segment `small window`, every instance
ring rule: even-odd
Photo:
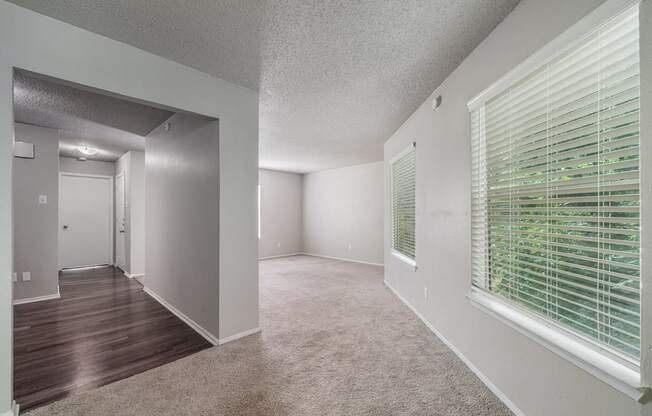
[[[416,257],[415,222],[416,167],[415,146],[410,144],[410,147],[397,155],[391,163],[392,230],[392,248],[394,254],[411,264],[415,265]]]

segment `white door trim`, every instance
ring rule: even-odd
[[[115,199],[112,205],[116,211],[112,216],[116,221],[118,218],[114,216],[119,212],[117,205],[118,196],[117,193],[117,186],[118,178],[122,177],[123,181],[123,190],[122,188],[123,195],[122,200],[124,208],[123,217],[126,222],[127,206],[125,169],[123,168],[119,174],[115,175],[115,181],[112,185],[113,191],[113,195]],[[127,267],[126,260],[126,235],[123,236],[124,247],[123,248],[124,264],[120,265],[117,258],[118,250],[118,232],[119,224],[115,224],[113,230],[113,236],[116,238],[112,246],[114,250],[113,257],[113,262],[114,266],[120,268],[124,272]]]
[[[109,212],[110,228],[111,232],[109,233],[110,237],[110,264],[112,265],[115,261],[115,245],[114,236],[115,232],[114,217],[114,203],[115,205],[114,196],[115,192],[114,177],[109,175],[101,175],[70,172],[59,171],[59,195],[61,188],[61,178],[64,176],[83,177],[109,179],[109,185],[111,190],[110,195],[110,203]],[[59,196],[58,207],[59,212],[58,225],[58,233],[60,233],[62,225],[61,222],[61,214],[62,210],[61,201],[61,196]],[[61,270],[60,257],[57,253],[58,261],[58,269]],[[60,241],[59,236],[57,239],[57,244],[59,247]]]

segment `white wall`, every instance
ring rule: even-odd
[[[220,222],[219,269],[219,315],[220,337],[236,334],[258,327],[258,294],[256,209],[258,169],[258,97],[257,93],[146,52],[38,14],[1,0],[0,1],[0,414],[10,410],[12,393],[12,290],[11,275],[12,263],[11,180],[13,137],[13,110],[12,106],[13,66],[138,99],[220,119],[220,202],[219,215]]]
[[[58,153],[59,131],[52,129],[16,123],[15,128],[15,139],[35,144],[35,159],[14,158],[13,169],[14,239],[14,271],[19,275],[18,282],[14,283],[14,300],[58,295],[58,212],[59,162]],[[24,283],[20,277],[23,272],[31,272],[31,280]],[[43,205],[38,203],[39,195],[46,195],[48,204]]]
[[[631,416],[640,414],[640,406],[628,397],[490,316],[473,307],[465,297],[469,291],[471,278],[470,239],[470,127],[466,103],[519,63],[598,6],[602,0],[525,0],[504,20],[419,108],[385,144],[385,187],[389,186],[389,160],[413,141],[417,141],[417,253],[427,253],[417,257],[418,268],[416,272],[389,254],[391,233],[389,199],[385,198],[385,280],[517,407],[527,416]],[[443,95],[443,106],[434,113],[431,108],[432,98]],[[651,15],[649,1],[645,0],[644,14]],[[429,287],[429,300],[423,300],[424,287]]]
[[[110,176],[114,176],[115,170],[115,162],[97,161],[93,161],[89,160],[85,161],[80,161],[74,158],[66,157],[59,157],[59,171],[63,172],[85,174]]]
[[[372,163],[305,174],[303,182],[303,237],[304,251],[308,253],[377,264],[383,264],[383,162]]]
[[[641,206],[642,230],[649,230],[641,235],[641,245],[643,249],[652,247],[652,226],[649,222],[652,205],[652,177],[649,173],[645,174],[645,169],[649,169],[652,165],[652,117],[650,117],[652,106],[652,68],[652,48],[648,47],[652,44],[652,0],[644,0],[640,6],[640,45],[649,45],[640,49],[641,70],[641,114],[647,114],[646,118],[642,117],[640,121],[641,133],[641,166],[643,170],[641,177],[641,193],[642,197]],[[641,308],[641,316],[651,316],[652,304],[649,300],[652,296],[652,285],[647,284],[643,286],[642,297],[648,301],[644,302]],[[642,328],[641,341],[642,345],[652,345],[652,329],[648,324],[646,328]],[[649,376],[652,372],[652,360],[649,359],[643,363],[643,372]],[[652,416],[652,403],[648,403],[645,407],[644,415]],[[652,384],[652,380],[646,378],[645,383]],[[644,260],[643,264],[646,268],[649,260]]]
[[[261,209],[260,213],[261,225],[261,237],[259,241],[259,258],[297,253],[303,251],[302,237],[303,207],[303,176],[300,174],[261,169],[259,173],[259,183],[261,187]]]

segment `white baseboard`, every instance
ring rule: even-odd
[[[14,401],[12,401],[12,406],[10,410],[0,413],[0,416],[19,416],[19,405]]]
[[[241,338],[261,332],[261,327],[257,327],[252,329],[245,331],[239,333],[228,337],[222,338],[219,339],[219,345],[221,345],[237,340]]]
[[[144,277],[144,273],[136,274],[131,274],[127,272],[123,272],[125,276],[131,279],[134,278],[140,277]]]
[[[18,305],[36,302],[51,300],[57,299],[61,298],[59,289],[58,289],[56,294],[47,295],[43,296],[28,298],[21,299],[17,299],[13,300],[13,305]]]
[[[209,332],[169,303],[167,301],[150,289],[144,286],[143,290],[149,295],[156,300],[167,309],[176,316],[184,322],[213,345],[218,346],[220,342],[217,337],[214,336]]]
[[[298,252],[294,252],[296,253],[289,253],[271,256],[259,257],[258,260],[263,260],[279,258],[295,256],[303,254],[304,253]]]
[[[377,266],[384,267],[384,263],[377,263],[357,260],[346,258],[336,257],[319,254],[306,252],[300,252],[302,253],[297,253],[297,255],[304,255],[329,259],[343,261],[363,264]]]
[[[526,416],[524,412],[517,407],[509,398],[492,383],[488,377],[487,377],[450,342],[406,300],[386,281],[384,281],[385,285],[392,291],[394,295],[404,303],[449,349],[451,349],[460,359],[492,392],[497,397],[517,416]]]

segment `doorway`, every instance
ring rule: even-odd
[[[17,70],[14,75],[14,140],[18,144],[12,167],[14,268],[17,277],[14,283],[13,383],[14,397],[23,409],[29,409],[139,373],[209,347],[214,344],[174,314],[176,310],[156,298],[143,286],[146,262],[146,154],[172,155],[179,161],[198,161],[202,155],[215,174],[209,182],[186,171],[173,181],[161,174],[150,177],[157,190],[169,185],[170,194],[158,195],[151,209],[170,213],[181,182],[186,192],[205,186],[186,200],[198,205],[199,197],[210,194],[210,201],[217,201],[217,138],[217,121],[115,96],[45,76]],[[185,241],[209,230],[201,219],[194,217],[198,227],[185,227],[190,236]],[[184,297],[194,289],[189,286],[173,293]],[[190,142],[193,154],[182,154]],[[184,235],[177,229],[172,243]],[[174,212],[189,212],[185,204]],[[155,262],[176,261],[165,256]],[[172,295],[166,294],[165,301],[176,302]],[[206,250],[218,245],[210,240]],[[193,261],[197,258],[188,253],[185,257]],[[178,148],[168,153],[170,144]],[[208,292],[205,288],[194,293]]]
[[[125,177],[123,169],[116,177],[115,191],[116,197],[116,264],[123,272],[127,270],[126,265],[126,240],[125,236],[126,218]]]
[[[112,264],[113,252],[113,181],[111,176],[88,175],[65,172],[60,172],[59,243],[59,261],[60,269],[65,269]]]

